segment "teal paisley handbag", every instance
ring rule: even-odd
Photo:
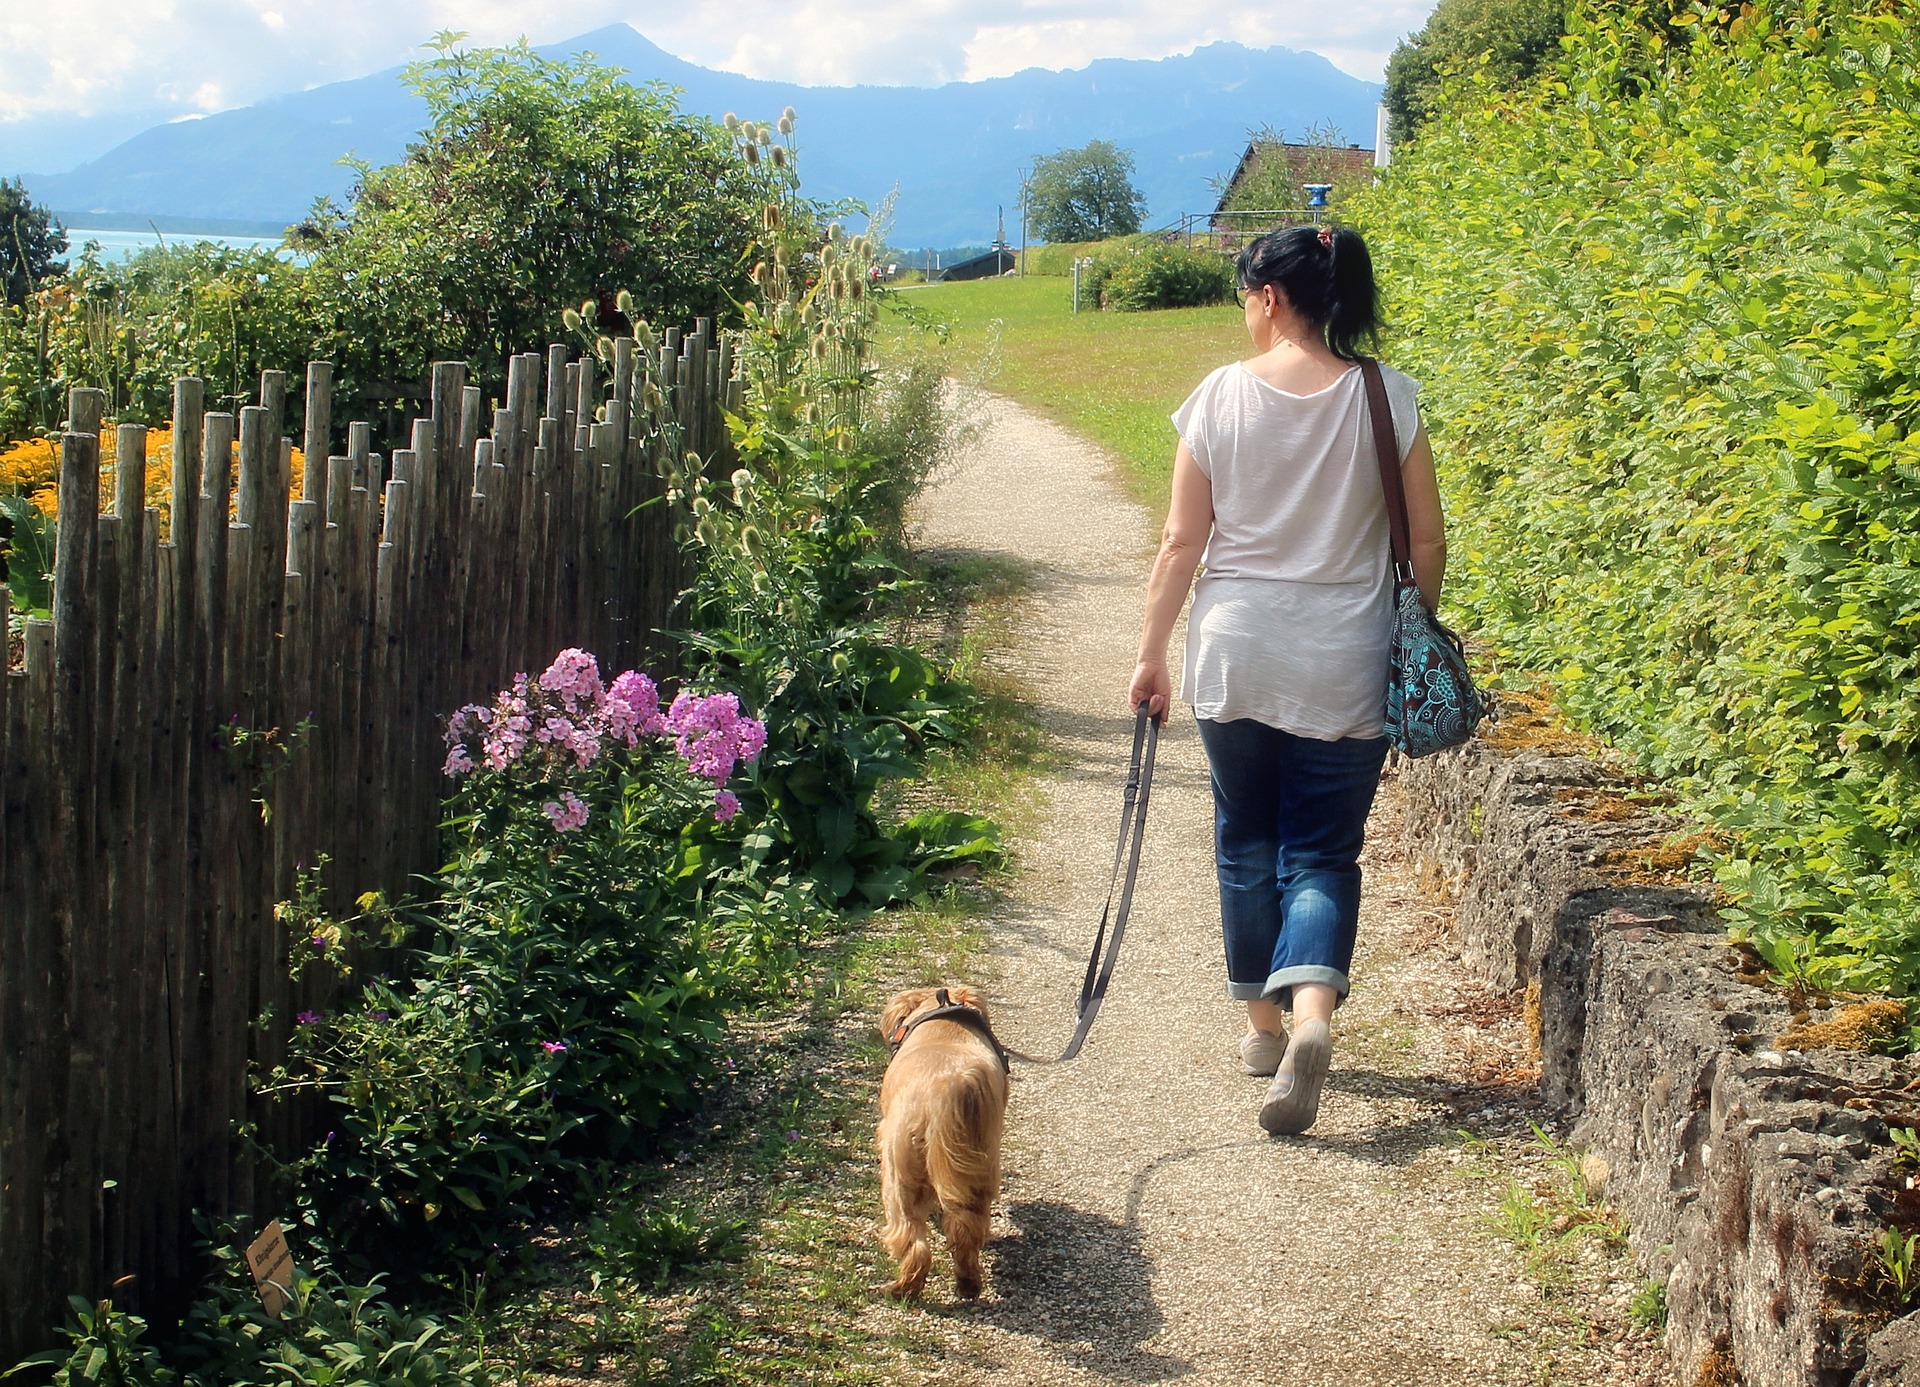
[[[1395,747],[1409,757],[1418,757],[1466,742],[1492,709],[1470,682],[1462,641],[1423,604],[1415,584],[1410,557],[1410,535],[1397,439],[1378,363],[1363,359],[1360,363],[1367,389],[1380,471],[1389,516],[1394,583],[1394,610],[1386,701],[1386,730]]]

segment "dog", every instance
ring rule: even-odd
[[[992,1034],[983,1000],[971,987],[917,988],[895,994],[883,1011],[880,1030],[896,1050],[882,1083],[877,1137],[884,1213],[883,1243],[897,1265],[897,1279],[880,1289],[898,1299],[922,1294],[932,1261],[928,1220],[937,1206],[954,1263],[957,1295],[965,1299],[977,1298],[982,1284],[981,1251],[987,1239],[991,1210],[999,1192],[1001,1144],[1010,1083],[1005,1051]]]

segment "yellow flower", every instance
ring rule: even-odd
[[[27,494],[36,508],[52,519],[58,516],[59,451],[56,440],[36,439],[20,442],[0,451],[0,489],[15,494]],[[162,511],[161,539],[167,538],[166,518],[170,510],[172,473],[172,434],[170,426],[148,430],[144,504]],[[112,507],[117,459],[117,433],[110,423],[102,426],[100,466],[100,508],[103,513]],[[292,450],[290,494],[298,497],[303,487],[304,453],[297,447]],[[239,458],[237,441],[232,454],[236,472]]]

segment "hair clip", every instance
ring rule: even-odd
[[[1331,249],[1333,242],[1333,232],[1330,226],[1324,225],[1319,228],[1318,239],[1323,246]]]

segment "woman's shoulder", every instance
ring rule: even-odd
[[[1382,378],[1390,393],[1395,392],[1411,397],[1418,394],[1422,387],[1420,382],[1411,376],[1395,367],[1384,362],[1379,362]]]

